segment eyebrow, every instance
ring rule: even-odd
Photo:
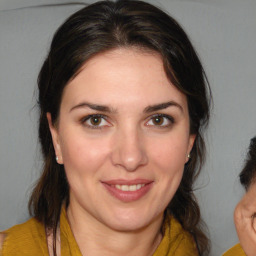
[[[94,104],[86,102],[79,103],[81,104],[76,105],[70,109],[70,112],[74,110],[75,109],[87,107],[94,110],[103,112],[108,113],[117,113],[117,110],[114,109],[107,106],[103,105]],[[165,109],[172,106],[179,108],[183,113],[183,109],[181,105],[174,101],[170,101],[168,102],[163,103],[152,105],[151,105],[145,108],[143,112],[145,113],[149,113]]]
[[[76,105],[70,109],[70,112],[74,110],[74,109],[87,107],[94,110],[108,113],[116,113],[117,111],[111,108],[110,108],[107,106],[95,104],[90,103],[86,102],[83,102],[81,103],[77,105]]]
[[[182,106],[176,102],[174,101],[170,101],[168,102],[162,103],[154,105],[149,106],[145,108],[144,113],[149,113],[165,109],[172,106],[179,108],[182,112],[184,111]]]

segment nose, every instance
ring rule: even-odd
[[[111,158],[113,165],[121,167],[130,172],[136,171],[138,168],[147,164],[148,160],[145,142],[141,133],[135,129],[124,129],[116,133],[113,144],[113,148]]]

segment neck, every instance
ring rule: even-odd
[[[79,211],[70,204],[67,210],[67,214],[71,229],[82,254],[88,256],[97,256],[101,255],[110,256],[118,256],[122,255],[131,256],[137,255],[144,256],[152,255],[161,241],[162,237],[161,229],[163,218],[163,216],[160,216],[147,226],[138,230],[126,231],[120,231],[114,230],[100,222],[82,209]]]

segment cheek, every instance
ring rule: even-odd
[[[184,166],[186,162],[186,157],[188,146],[188,144],[186,140],[184,140],[184,136],[181,140],[179,137],[169,137],[171,138],[166,138],[160,143],[152,143],[150,151],[152,160],[160,166],[164,170],[170,170],[174,171],[183,170]]]
[[[184,167],[186,160],[186,155],[188,144],[184,137],[187,138],[184,135],[181,139],[179,136],[175,137],[171,137],[167,138],[161,143],[156,143],[152,144],[151,157],[152,161],[154,170],[157,170],[157,182],[160,188],[158,193],[161,193],[161,197],[163,198],[163,203],[165,207],[167,206],[173,197],[177,190],[180,184],[183,175]]]
[[[64,165],[67,173],[72,172],[72,174],[76,173],[82,175],[87,175],[90,173],[95,173],[103,164],[109,153],[109,148],[108,143],[103,140],[91,140],[78,135],[79,136],[65,136],[65,140],[62,140],[61,147]]]

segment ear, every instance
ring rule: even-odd
[[[63,164],[63,160],[62,155],[60,143],[58,131],[57,127],[53,125],[51,115],[51,113],[47,112],[46,116],[47,116],[48,123],[52,138],[54,149],[55,150],[56,160],[58,164]]]
[[[196,134],[190,134],[188,144],[188,148],[186,156],[186,163],[188,162],[190,158],[189,156],[194,144],[196,138]]]

